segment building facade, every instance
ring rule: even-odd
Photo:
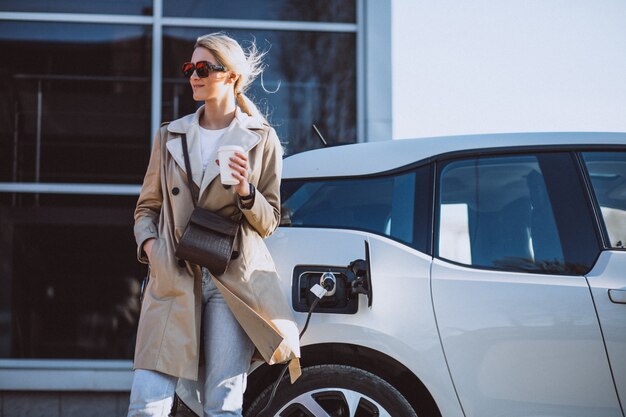
[[[249,0],[156,0],[32,1],[6,0],[0,3],[0,245],[0,409],[6,415],[85,415],[86,410],[93,412],[96,397],[100,415],[125,415],[139,305],[137,298],[145,267],[136,261],[132,230],[134,205],[148,160],[151,141],[160,123],[194,112],[199,104],[193,101],[187,81],[180,73],[180,64],[189,59],[197,36],[222,30],[246,45],[253,40],[266,54],[266,71],[248,93],[278,132],[287,155],[322,146],[311,125],[315,124],[330,144],[391,139],[390,3],[371,0],[314,1],[274,0],[260,2]]]

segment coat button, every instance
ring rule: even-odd
[[[172,194],[174,195],[178,195],[180,190],[179,189],[178,187],[174,187],[172,190]]]
[[[178,262],[179,267],[184,268],[186,265],[185,261],[183,259],[179,259]]]

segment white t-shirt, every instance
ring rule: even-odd
[[[204,172],[211,161],[214,163],[215,159],[217,159],[217,149],[219,141],[227,129],[227,127],[222,129],[214,130],[206,129],[200,126],[199,127],[201,143],[202,168]]]

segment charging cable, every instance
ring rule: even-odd
[[[299,339],[301,339],[308,327],[310,319],[314,310],[321,299],[329,293],[334,293],[335,289],[335,281],[324,280],[322,276],[322,282],[324,287],[316,283],[310,290],[316,297],[316,298],[311,305],[303,328],[299,335]],[[261,416],[270,405],[276,393],[278,387],[285,374],[289,364],[285,364],[278,378],[275,383],[268,401],[264,408],[256,416]]]

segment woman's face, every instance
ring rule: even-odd
[[[220,101],[226,98],[230,94],[234,94],[234,86],[237,76],[229,71],[223,72],[218,72],[210,71],[208,77],[202,78],[198,77],[197,73],[194,71],[189,80],[193,93],[194,100],[199,101],[215,100]],[[192,54],[191,62],[195,64],[200,61],[207,61],[211,64],[215,65],[219,65],[213,54],[208,50],[202,47],[197,47]]]

